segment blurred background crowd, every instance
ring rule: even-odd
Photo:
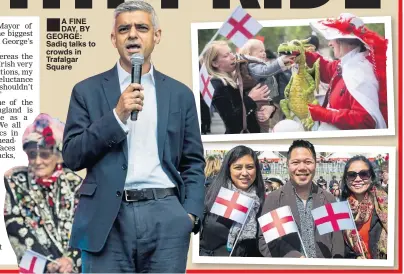
[[[342,152],[328,153],[323,152],[318,154],[317,161],[316,174],[313,181],[317,185],[333,194],[338,201],[341,195],[341,182],[344,169],[346,162],[356,153],[346,153]],[[260,163],[261,171],[265,185],[265,190],[267,194],[283,186],[289,179],[286,157],[288,152],[264,151],[256,151]],[[388,194],[388,186],[389,176],[388,172],[389,164],[389,154],[374,154],[370,153],[365,155],[371,162],[381,185]],[[208,186],[214,180],[220,169],[224,156],[227,151],[223,150],[211,150],[206,152],[206,163],[205,174],[206,178],[205,185]]]

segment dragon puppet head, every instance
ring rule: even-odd
[[[299,64],[304,64],[305,62],[305,57],[304,52],[307,50],[311,51],[315,50],[313,45],[309,43],[310,39],[300,40],[295,39],[284,43],[280,44],[277,50],[277,51],[280,56],[283,55],[291,55],[296,57],[295,62]]]

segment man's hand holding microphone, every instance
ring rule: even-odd
[[[131,60],[132,65],[131,74],[131,83],[125,90],[121,95],[118,102],[115,110],[117,115],[122,122],[122,123],[126,124],[127,119],[131,116],[131,121],[136,121],[138,112],[142,110],[144,97],[143,88],[141,84],[142,66],[144,62],[144,58],[142,54],[137,53],[132,55]]]
[[[125,124],[127,120],[131,115],[132,111],[141,111],[143,106],[143,98],[144,100],[143,87],[139,84],[135,83],[131,83],[120,96],[118,103],[116,107],[116,113],[121,121]]]

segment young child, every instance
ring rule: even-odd
[[[293,62],[294,57],[285,55],[277,58],[275,62],[266,62],[266,54],[264,44],[263,42],[257,39],[249,39],[246,43],[240,50],[240,58],[245,60],[244,65],[240,65],[240,72],[242,76],[244,90],[250,89],[258,83],[266,84],[271,92],[268,101],[257,101],[257,118],[262,133],[269,133],[269,121],[275,113],[276,109],[272,102],[272,99],[279,95],[277,82],[274,76],[275,75],[287,69]]]

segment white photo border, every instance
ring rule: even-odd
[[[388,129],[348,130],[314,131],[298,132],[300,138],[321,138],[344,137],[375,136],[390,136],[395,135],[395,111],[394,88],[394,73],[393,64],[392,35],[391,16],[374,16],[370,17],[361,17],[365,23],[383,23],[385,27],[385,37],[388,41],[386,66],[388,111]],[[199,81],[198,38],[198,30],[207,29],[219,29],[223,22],[209,22],[207,23],[191,23],[192,68],[193,86],[193,91],[197,108],[199,125],[201,125],[201,119]],[[293,135],[297,132],[279,132],[275,133],[259,133],[237,134],[224,134],[201,135],[202,141],[207,142],[241,141],[260,140],[293,139]],[[326,19],[324,18],[318,18],[316,19],[275,20],[259,20],[260,24],[265,27],[308,26],[310,22]]]
[[[388,205],[390,205],[388,209],[388,225],[389,229],[387,241],[387,252],[388,256],[386,260],[378,259],[335,259],[313,258],[277,258],[255,257],[231,257],[199,256],[199,233],[192,236],[192,263],[213,264],[235,264],[284,265],[294,266],[298,265],[335,266],[364,266],[395,267],[395,231],[396,225],[395,221],[396,217],[396,200],[397,176],[390,176],[389,181]],[[358,154],[371,152],[383,154],[388,152],[389,158],[389,174],[396,174],[396,159],[397,155],[396,151],[396,147],[390,146],[337,146],[315,145],[316,153],[321,152],[354,152]],[[242,144],[249,147],[255,151],[288,151],[289,145],[255,144]],[[204,143],[204,152],[211,150],[230,150],[238,144],[225,143]]]

